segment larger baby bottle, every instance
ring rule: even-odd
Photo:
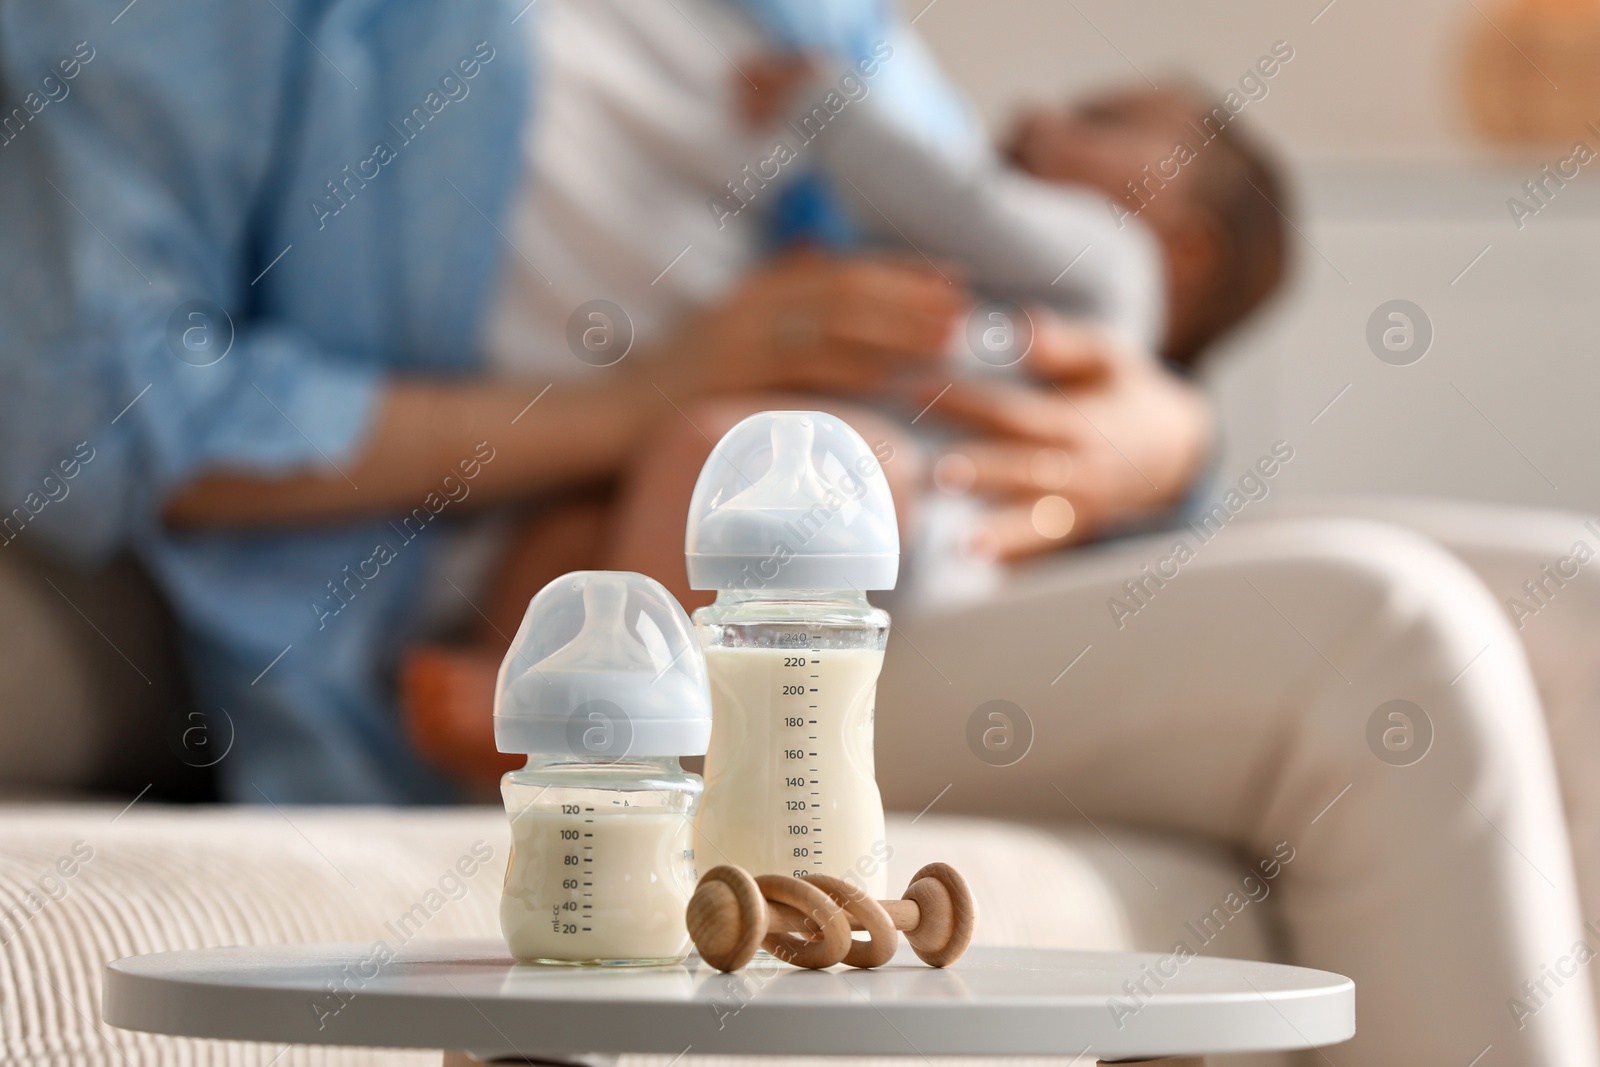
[[[526,767],[503,776],[501,789],[511,825],[512,845],[501,903],[501,926],[513,956],[524,963],[659,964],[682,960],[690,947],[684,913],[697,878],[691,826],[702,782],[679,767],[678,756],[704,754],[710,733],[710,705],[704,661],[683,609],[661,585],[642,574],[592,571],[571,573],[548,584],[531,602],[498,675],[494,722],[498,750],[529,755]]]
[[[825,874],[847,879],[875,898],[887,895],[885,823],[874,771],[873,736],[875,691],[888,636],[889,616],[867,602],[866,591],[893,588],[898,571],[899,545],[893,503],[881,465],[865,441],[841,420],[822,412],[763,412],[738,423],[719,443],[700,474],[691,502],[686,541],[688,575],[692,588],[718,590],[715,603],[693,614],[711,682],[714,727],[705,765],[706,792],[695,826],[696,852],[704,866],[733,863],[756,873]]]

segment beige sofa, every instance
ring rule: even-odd
[[[107,961],[135,953],[211,945],[379,938],[386,924],[406,915],[476,841],[486,842],[497,857],[427,921],[422,937],[496,936],[499,879],[494,872],[508,846],[504,813],[491,807],[436,810],[234,808],[163,804],[152,798],[202,792],[206,783],[181,761],[170,732],[185,705],[164,617],[138,573],[123,565],[89,579],[54,569],[18,554],[0,555],[0,785],[12,798],[0,806],[0,1063],[17,1067],[142,1067],[159,1064],[437,1064],[436,1053],[226,1044],[118,1031],[99,1022],[100,972]],[[891,886],[934,858],[951,862],[969,876],[980,906],[981,943],[1164,951],[1183,935],[1183,924],[1209,914],[1239,883],[1245,869],[1226,854],[1201,842],[1167,840],[1110,826],[1007,823],[935,812],[891,818]],[[1272,957],[1271,897],[1240,912],[1207,949],[1217,954],[1263,959]]]

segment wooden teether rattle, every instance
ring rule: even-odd
[[[963,877],[946,863],[932,863],[920,869],[900,900],[875,901],[847,881],[829,876],[752,875],[737,866],[721,865],[706,872],[689,902],[686,916],[689,933],[702,958],[720,971],[734,971],[746,965],[762,947],[780,960],[802,967],[823,968],[839,963],[865,968],[882,966],[894,956],[902,930],[918,956],[932,967],[945,967],[959,959],[972,941],[976,923],[976,905]],[[869,940],[853,941],[851,930],[867,930]]]

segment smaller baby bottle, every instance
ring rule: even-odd
[[[704,658],[682,607],[658,582],[637,572],[573,572],[550,583],[533,598],[498,675],[494,714],[497,749],[527,755],[527,766],[502,778],[502,792],[511,826],[512,843],[501,903],[501,927],[513,956],[523,963],[649,965],[681,961],[690,949],[684,910],[696,884],[692,823],[702,788],[701,778],[681,770],[677,757],[705,753],[711,728],[710,702]]]
[[[718,591],[716,601],[693,615],[711,679],[714,727],[705,766],[707,793],[696,822],[696,847],[709,861],[735,863],[757,874],[825,874],[851,882],[874,898],[887,895],[885,820],[875,776],[873,741],[876,687],[887,644],[890,616],[867,601],[866,591],[892,589],[898,573],[899,545],[893,501],[877,456],[847,423],[823,412],[781,411],[752,415],[727,432],[702,470],[692,498],[685,544],[690,587]]]

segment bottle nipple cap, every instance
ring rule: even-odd
[[[744,419],[724,436],[704,465],[692,496],[686,538],[686,561],[692,589],[872,590],[893,588],[898,572],[899,540],[893,501],[879,460],[865,441],[843,421],[821,411],[768,411]]]
[[[664,587],[645,575],[628,572],[587,571],[570,573],[548,584],[531,601],[497,678],[494,718],[497,749],[503,752],[620,759],[704,754],[710,736],[710,697],[703,655],[684,610]]]

